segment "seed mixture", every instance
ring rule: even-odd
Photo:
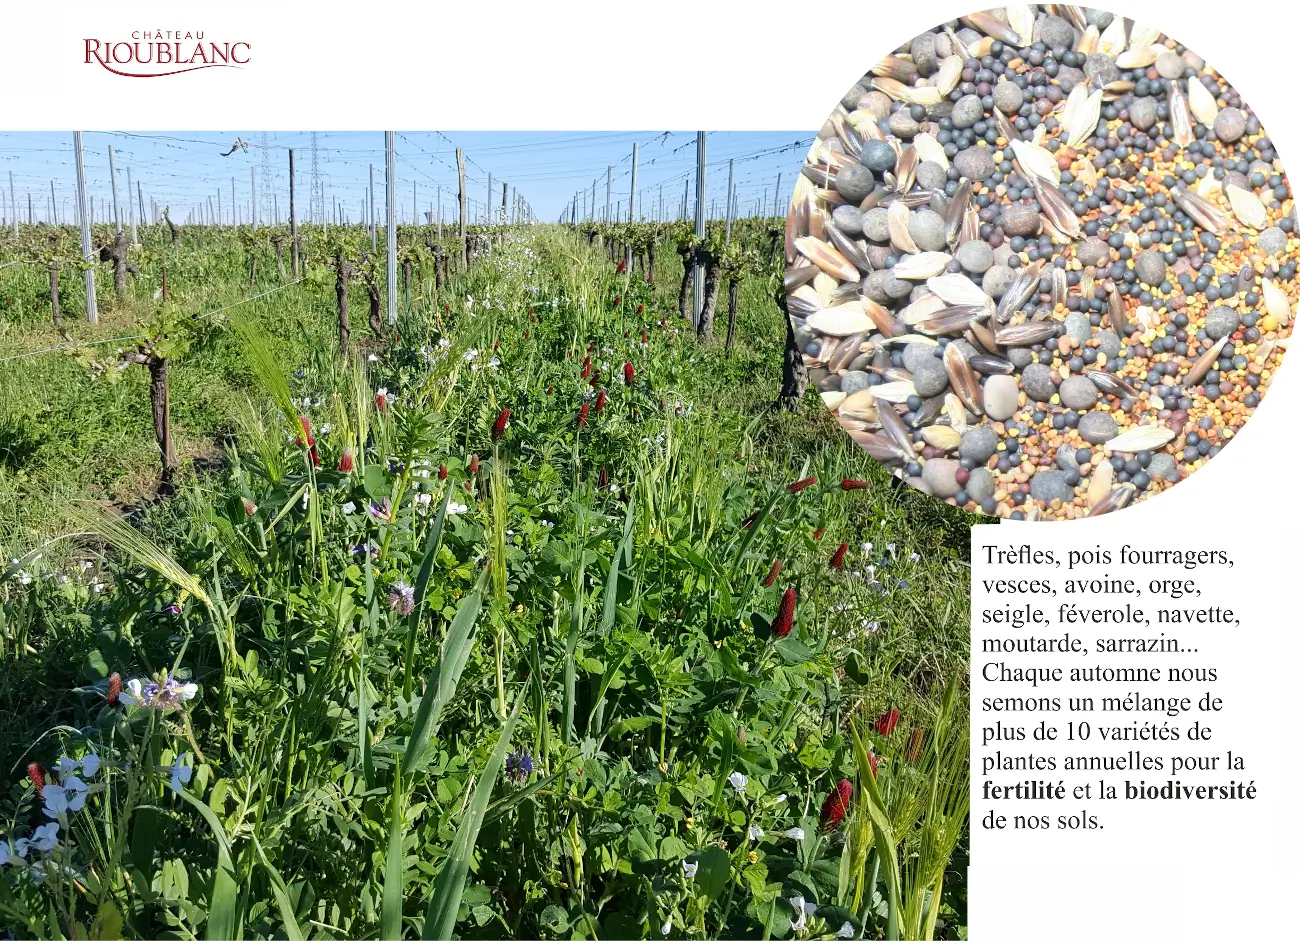
[[[916,488],[963,508],[1013,519],[1068,519],[1110,512],[1168,488],[1218,454],[1258,405],[1287,345],[1297,291],[1298,223],[1290,188],[1272,142],[1237,92],[1196,54],[1157,30],[1096,9],[1046,4],[1009,6],[972,14],[923,33],[877,64],[843,97],[810,150],[794,194],[785,236],[787,309],[810,378],[841,425],[868,453]]]

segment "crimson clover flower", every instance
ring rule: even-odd
[[[792,587],[786,589],[782,596],[776,617],[772,623],[771,630],[773,635],[779,638],[784,638],[788,636],[793,626],[795,609],[797,601],[796,590]]]
[[[900,718],[900,711],[896,708],[891,708],[879,717],[874,724],[876,731],[885,736],[890,735],[896,727]]]
[[[504,434],[511,414],[511,409],[505,408],[500,411],[492,427],[491,437],[493,441],[499,441]]]
[[[819,817],[822,831],[832,831],[838,826],[849,809],[853,792],[853,786],[848,780],[842,779],[830,793],[825,800],[821,808]]]

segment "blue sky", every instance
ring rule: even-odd
[[[409,222],[414,194],[422,214],[434,206],[440,185],[444,220],[454,218],[456,194],[455,147],[464,148],[471,220],[484,206],[491,173],[495,205],[500,205],[502,180],[527,199],[540,220],[556,220],[577,191],[585,188],[588,200],[595,181],[597,213],[604,212],[606,166],[613,166],[612,201],[626,214],[633,142],[640,144],[637,180],[641,215],[657,213],[661,193],[666,215],[676,216],[686,187],[694,203],[695,132],[425,132],[399,131],[396,138],[397,204],[400,220]],[[179,223],[198,205],[216,207],[219,190],[223,220],[231,222],[231,179],[241,222],[248,221],[250,209],[250,167],[257,168],[259,192],[263,190],[263,132],[238,130],[214,132],[85,132],[87,184],[98,221],[105,219],[101,206],[112,206],[108,148],[115,149],[120,200],[125,200],[127,169],[143,193],[146,212],[167,204]],[[734,158],[739,215],[749,214],[757,203],[773,206],[772,193],[780,173],[782,202],[788,199],[812,134],[808,132],[716,132],[709,134],[706,208],[724,214],[729,159]],[[26,219],[29,193],[37,221],[50,220],[52,187],[58,222],[70,222],[75,211],[76,180],[72,133],[68,132],[0,132],[0,187],[7,208],[11,170],[21,219]],[[330,132],[316,134],[317,162],[326,210],[332,221],[336,198],[350,222],[359,219],[372,165],[375,169],[375,201],[381,212],[384,205],[384,132]],[[311,197],[311,132],[266,132],[265,143],[274,197],[259,194],[259,216],[270,223],[277,200],[281,220],[288,215],[288,148],[295,149],[296,196],[300,218],[306,218]],[[221,157],[237,137],[249,142],[249,150]]]

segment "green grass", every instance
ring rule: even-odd
[[[871,806],[931,792],[963,794],[965,739],[941,704],[956,677],[963,710],[968,644],[968,516],[898,486],[839,433],[813,394],[797,414],[774,412],[783,329],[765,279],[743,282],[736,349],[699,343],[673,311],[675,253],[660,246],[657,294],[562,228],[518,231],[436,297],[421,289],[393,335],[351,364],[335,358],[333,275],[314,263],[303,283],[235,311],[240,331],[212,319],[174,370],[174,414],[190,453],[219,456],[219,469],[186,475],[173,500],[147,500],[156,459],[142,379],[104,385],[71,358],[31,358],[8,380],[25,402],[49,393],[58,403],[25,427],[37,444],[14,449],[0,484],[19,499],[8,550],[15,555],[69,530],[95,535],[60,541],[0,581],[0,766],[16,786],[0,803],[1,837],[28,834],[38,801],[21,768],[94,749],[107,763],[84,810],[64,815],[63,842],[48,858],[97,875],[79,892],[54,868],[39,887],[21,866],[5,870],[0,912],[33,936],[122,929],[126,937],[189,937],[241,926],[244,936],[385,937],[455,931],[463,937],[661,936],[787,936],[796,893],[820,905],[827,932],[848,921],[871,937],[920,919],[917,887],[882,881],[920,845],[943,870],[954,806],[864,843],[815,834],[819,802],[839,778],[855,780],[859,796],[842,832],[870,833]],[[242,247],[232,234],[207,234],[205,248],[144,255],[133,302],[107,310],[99,335],[129,332],[128,309],[141,321],[164,261],[179,305],[200,314],[248,295]],[[197,698],[176,713],[105,705],[107,675],[153,676],[165,667],[198,684]],[[0,270],[0,297],[19,297],[0,337],[0,356],[49,344],[29,276]],[[307,396],[321,466],[314,466],[271,400],[268,386],[288,381],[293,397]],[[950,891],[925,933],[956,937],[965,912],[963,890]],[[784,589],[798,591],[796,624],[787,639],[766,638]],[[86,498],[144,505],[128,526],[103,521]],[[496,769],[514,751],[527,751],[536,769],[514,784]],[[589,348],[608,398],[600,413],[581,366]],[[196,769],[182,799],[167,784],[177,756]],[[864,789],[864,747],[881,755],[880,789]],[[89,576],[45,578],[106,547]],[[870,725],[890,707],[905,717],[892,735]],[[372,390],[384,385],[399,399],[396,408],[376,408]],[[364,333],[362,291],[354,291],[354,340]],[[488,432],[503,406],[512,412],[500,442]],[[893,892],[910,907],[883,913],[877,900]],[[812,473],[820,484],[795,495],[785,485]],[[843,477],[870,479],[871,490],[840,491]],[[394,511],[380,521],[364,509],[387,498]],[[350,474],[334,470],[345,447],[358,461]],[[842,570],[827,564],[840,542],[850,546]],[[924,753],[908,755],[911,729],[924,733]],[[726,782],[733,770],[749,779],[743,796]],[[761,584],[776,558],[783,564],[774,586]],[[400,585],[412,585],[413,611],[402,609]],[[622,383],[622,362],[635,363],[635,384]],[[802,825],[807,842],[779,836]]]

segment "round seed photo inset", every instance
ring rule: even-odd
[[[1257,408],[1287,346],[1297,294],[1297,216],[1283,164],[1253,111],[1206,61],[1155,27],[1077,5],[1019,5],[980,11],[925,31],[876,64],[846,93],[817,135],[797,184],[786,226],[786,303],[792,334],[810,380],[842,426],[869,454],[911,485],[961,508],[1012,519],[1071,519],[1113,512],[1169,488],[1218,454]]]

